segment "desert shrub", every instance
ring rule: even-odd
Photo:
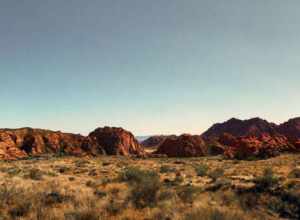
[[[113,179],[110,179],[106,177],[104,177],[101,181],[101,185],[105,186],[113,181],[111,180]]]
[[[44,173],[39,169],[35,168],[31,169],[30,169],[28,174],[24,176],[27,178],[29,178],[33,180],[42,180],[43,178]]]
[[[229,206],[230,205],[236,201],[237,199],[237,198],[236,194],[232,191],[225,191],[225,192],[221,194],[222,203],[225,205]]]
[[[95,181],[89,180],[86,182],[86,186],[89,187],[94,188],[96,185]]]
[[[277,205],[275,201],[276,206],[271,207],[273,208],[277,208],[277,211],[280,215],[281,216],[285,218],[296,219],[300,219],[300,194],[294,191],[282,191],[278,197],[277,200]]]
[[[196,165],[194,168],[196,172],[197,175],[202,177],[207,175],[208,170],[208,166],[205,164],[198,164],[200,165]]]
[[[291,178],[300,178],[300,168],[296,168],[294,169],[290,172],[288,176]]]
[[[152,179],[159,178],[156,172],[152,171],[148,171],[140,169],[136,167],[129,167],[124,170],[124,171],[119,174],[119,179],[120,181],[133,182],[142,182],[146,180]]]
[[[97,220],[101,219],[99,213],[95,210],[89,209],[87,210],[76,210],[65,214],[65,219],[68,220]]]
[[[17,167],[8,167],[10,168],[6,168],[2,170],[8,174],[8,175],[12,177],[12,176],[16,176],[20,174],[21,172],[22,174],[22,169],[21,169]]]
[[[26,216],[29,212],[32,204],[31,205],[31,201],[30,201],[25,198],[20,198],[16,200],[14,206],[10,209],[9,210],[9,214],[12,218],[13,219],[17,219],[17,218]]]
[[[164,190],[160,192],[158,198],[158,200],[162,201],[165,200],[169,200],[173,198],[174,196],[174,192],[169,190]]]
[[[53,192],[45,193],[45,192],[41,194],[40,198],[43,205],[48,206],[56,204],[63,203],[69,200],[69,197],[57,191],[51,191]]]
[[[261,192],[262,191],[266,191],[271,188],[277,185],[279,181],[277,177],[274,174],[272,169],[270,168],[266,168],[264,171],[263,175],[259,177],[257,177],[254,181],[256,184],[256,190]]]
[[[107,193],[101,190],[97,189],[94,191],[94,193],[97,197],[102,198],[107,196]]]
[[[121,212],[121,211],[124,207],[122,203],[117,201],[114,199],[110,199],[105,208],[106,212],[110,214],[111,215],[116,215]]]
[[[91,176],[97,176],[98,174],[97,175],[97,170],[95,169],[93,169],[89,171],[88,175]]]
[[[243,220],[245,219],[242,214],[234,211],[225,211],[215,208],[199,208],[197,209],[191,213],[190,213],[185,216],[185,220],[200,220],[198,219],[205,220]]]
[[[160,185],[159,178],[150,178],[148,181],[146,180],[139,182],[135,183],[132,188],[130,197],[133,203],[137,208],[152,207],[156,204],[157,200],[157,194],[160,188]]]
[[[66,166],[56,166],[56,168],[55,168],[59,173],[63,174],[68,172],[72,169],[70,167]]]
[[[258,194],[249,192],[250,193],[242,193],[238,195],[238,200],[241,207],[244,211],[247,211],[252,210],[258,207],[259,201],[259,196]]]
[[[75,161],[75,166],[78,167],[83,167],[87,166],[90,162],[88,160],[80,159]]]
[[[24,199],[25,191],[24,189],[15,187],[14,185],[2,184],[0,187],[0,208],[9,205],[14,204],[16,199],[18,198],[22,199],[23,197]]]
[[[185,203],[193,203],[193,202],[195,198],[201,191],[202,190],[198,187],[193,186],[189,185],[185,185],[187,186],[181,186],[177,188],[177,194],[180,199]]]
[[[220,177],[222,177],[224,174],[224,169],[220,168],[216,168],[218,169],[215,169],[208,174],[209,177],[215,181]]]
[[[150,206],[151,207],[155,205],[157,201],[157,194],[160,188],[160,181],[159,176],[156,172],[143,170],[134,167],[130,167],[120,174],[120,180],[126,181],[130,183],[131,188],[130,195],[130,199],[134,205],[138,208],[142,208]]]
[[[166,165],[164,165],[160,167],[160,173],[167,173],[176,172],[176,168],[171,167]]]

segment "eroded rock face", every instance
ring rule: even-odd
[[[219,142],[225,146],[225,150],[224,155],[230,158],[242,159],[257,158],[266,158],[278,155],[280,152],[293,150],[294,146],[290,144],[288,140],[285,136],[279,135],[275,136],[271,136],[268,134],[263,134],[255,136],[248,136],[236,137],[227,134],[220,137]]]
[[[43,154],[50,153],[54,154],[58,153],[72,155],[82,155],[92,150],[92,146],[90,141],[88,141],[86,137],[79,135],[72,134],[39,129],[25,128],[19,129],[0,129],[0,159],[11,159],[24,158],[30,156],[37,156]]]
[[[227,157],[232,158],[245,159],[251,157],[265,158],[277,155],[281,152],[287,151],[292,152],[299,151],[300,149],[298,143],[300,139],[300,118],[292,119],[285,123],[278,125],[259,118],[255,118],[247,120],[241,120],[233,118],[223,123],[215,124],[202,135],[207,142],[214,140],[224,146],[224,153]]]
[[[155,147],[162,143],[166,138],[171,137],[175,137],[175,135],[170,135],[168,136],[164,135],[154,135],[156,136],[152,136],[141,142],[141,145],[145,147]]]
[[[185,134],[177,137],[170,137],[164,140],[159,146],[157,150],[154,154],[157,154],[166,155],[170,157],[192,157],[203,156],[208,154],[208,150],[206,145],[202,138],[200,136],[194,135]]]
[[[103,128],[98,128],[94,131],[89,134],[89,138],[94,142],[95,142],[100,146],[101,146],[104,151],[107,155],[121,155],[128,156],[130,155],[145,156],[145,152],[144,150],[135,138],[133,134],[121,128],[111,127],[105,127]]]

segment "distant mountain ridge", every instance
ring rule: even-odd
[[[283,123],[278,125],[272,122],[256,117],[251,119],[243,120],[232,118],[222,123],[216,123],[201,135],[203,138],[208,139],[221,136],[225,133],[238,137],[243,136],[260,136],[263,134],[267,134],[271,136],[283,135],[289,138],[298,139],[300,138],[300,117],[291,119]]]

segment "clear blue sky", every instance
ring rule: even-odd
[[[291,117],[300,116],[300,0],[294,0],[152,0],[25,0],[5,0],[0,2],[0,127],[17,127],[28,126],[54,129],[86,134],[100,125],[121,126],[132,131],[137,135],[168,133],[201,133],[213,123],[226,120],[231,117],[247,118],[257,116],[276,122],[281,122]]]

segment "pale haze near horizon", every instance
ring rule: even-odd
[[[131,131],[136,135],[192,133],[200,134],[214,123],[224,121],[232,117],[244,119],[258,116],[273,122],[279,123],[300,115],[299,88],[300,78],[300,27],[300,1],[262,0],[211,0],[203,1],[199,0],[145,1],[138,0],[90,1],[77,0],[69,1],[10,0],[0,2],[0,94],[1,102],[0,127],[14,128],[27,126],[87,134],[95,128],[104,125],[123,127]]]

